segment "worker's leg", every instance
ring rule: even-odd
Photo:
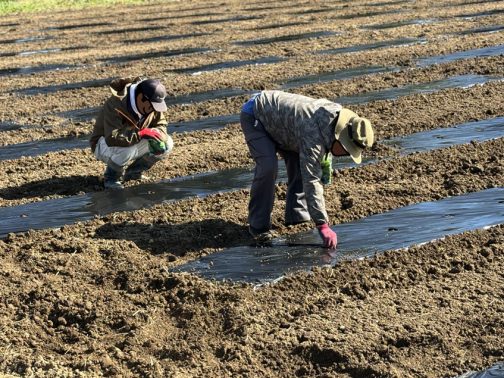
[[[299,159],[299,153],[288,151],[281,151],[281,155],[283,156],[285,163],[288,177],[285,214],[285,224],[288,225],[306,222],[311,219],[307,209],[307,205],[303,188],[303,184],[300,170]]]
[[[263,125],[258,121],[252,115],[242,112],[240,118],[241,125],[250,153],[256,164],[250,195],[249,210],[249,224],[255,233],[260,233],[268,231],[271,226],[271,213],[273,208],[275,192],[275,183],[277,175],[278,163],[276,152],[276,145],[266,132]]]
[[[129,147],[121,147],[109,146],[107,145],[104,137],[101,137],[96,146],[94,154],[97,159],[103,161],[107,166],[104,175],[104,184],[105,188],[116,189],[122,188],[122,178],[125,168],[130,162],[135,160],[144,155],[149,153],[149,146],[147,140],[142,140],[138,143]]]
[[[165,159],[171,152],[173,148],[173,140],[169,135],[166,144],[166,149],[163,153],[155,154],[149,152],[145,154],[134,160],[132,164],[128,166],[125,172],[124,179],[125,181],[134,180],[140,180],[146,178],[144,172],[148,170],[154,166],[158,162]]]

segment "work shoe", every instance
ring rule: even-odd
[[[105,189],[124,189],[123,185],[121,181],[122,171],[118,171],[109,166],[108,165],[104,173],[104,185]]]
[[[126,170],[124,176],[124,181],[137,180],[146,180],[149,178],[144,172],[151,168],[155,164],[157,160],[143,156],[132,163]]]
[[[104,184],[105,189],[113,190],[118,189],[124,189],[124,188],[123,184],[120,181],[106,180],[105,179]]]
[[[271,244],[272,240],[278,237],[278,234],[274,231],[270,230],[260,231],[255,229],[251,226],[249,226],[249,234],[253,237],[256,244],[261,245],[267,244]]]
[[[124,181],[140,180],[143,181],[147,180],[150,178],[145,173],[141,172],[129,172],[127,170],[124,176]]]

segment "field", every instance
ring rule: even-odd
[[[435,201],[504,186],[504,140],[500,137],[403,155],[383,142],[388,139],[504,117],[504,10],[502,1],[445,0],[393,1],[284,1],[256,2],[186,0],[1,15],[0,19],[0,214],[26,209],[13,219],[3,215],[0,248],[0,376],[295,377],[454,377],[470,371],[482,371],[504,359],[504,253],[503,198],[498,198],[494,213],[501,223],[362,259],[347,259],[334,266],[296,272],[275,283],[259,286],[239,282],[207,280],[195,274],[171,272],[174,268],[227,248],[251,245],[247,227],[248,186],[151,204],[141,202],[143,181],[128,181],[125,191],[138,189],[131,211],[117,211],[114,206],[129,199],[103,192],[103,164],[95,159],[85,142],[94,125],[93,117],[110,93],[107,82],[116,77],[141,76],[161,78],[169,93],[167,115],[175,145],[172,155],[149,171],[149,183],[160,189],[167,180],[227,169],[250,169],[253,165],[236,117],[250,94],[263,89],[276,89],[343,102],[369,94],[369,100],[348,102],[348,107],[373,122],[378,142],[366,155],[374,163],[335,170],[333,183],[325,188],[326,205],[332,224],[343,224],[422,202]],[[283,217],[286,184],[278,183],[272,226],[283,237],[313,229],[313,224],[284,226]],[[66,201],[103,195],[93,205],[96,215],[81,219],[62,204]],[[41,213],[39,227],[24,227],[37,212]],[[396,96],[376,97],[402,88],[410,89]],[[50,221],[74,214],[71,221],[55,224]]]

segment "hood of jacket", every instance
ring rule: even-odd
[[[113,95],[121,99],[125,97],[127,93],[128,88],[133,84],[140,82],[143,79],[139,77],[128,77],[126,78],[119,78],[112,80],[110,84],[109,83],[109,87]]]

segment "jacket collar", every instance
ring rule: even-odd
[[[335,103],[331,104],[327,104],[322,107],[328,112],[329,121],[322,124],[319,123],[318,126],[319,130],[324,142],[324,145],[329,152],[335,139],[335,128],[339,113],[342,108],[341,104]]]
[[[136,103],[136,90],[137,84],[133,84],[129,87],[128,92],[128,104],[129,104],[128,108],[132,110],[136,116],[137,119],[142,119],[143,117],[142,115],[137,108]]]

